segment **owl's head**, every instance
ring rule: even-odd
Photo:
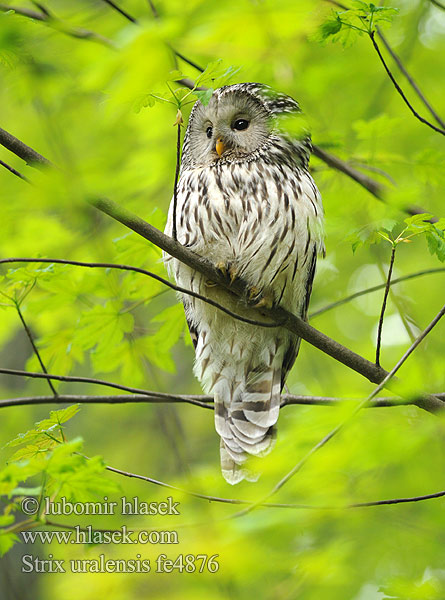
[[[265,85],[257,83],[243,83],[216,89],[206,106],[197,100],[192,110],[184,142],[182,162],[183,167],[200,167],[225,162],[237,162],[255,157],[261,148],[266,148],[277,135],[277,118],[284,113],[296,113],[300,111],[297,102],[287,95],[275,93],[272,89]]]

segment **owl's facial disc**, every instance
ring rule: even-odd
[[[193,163],[198,167],[215,163],[220,159],[233,160],[246,157],[265,144],[270,134],[270,117],[269,113],[261,102],[251,95],[238,90],[213,95],[207,106],[199,105],[198,106],[189,125],[190,131],[190,145]]]

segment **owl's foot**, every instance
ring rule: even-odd
[[[216,263],[215,266],[222,274],[226,280],[230,281],[231,285],[235,281],[238,276],[238,272],[236,268],[233,264],[229,262],[229,263],[222,261]]]
[[[237,277],[237,271],[233,264],[224,261],[220,261],[215,264],[215,268],[220,272],[226,281],[230,282],[231,285]],[[210,280],[206,280],[205,284],[207,288],[208,287],[214,287],[219,285],[217,283]]]
[[[257,287],[253,286],[249,288],[248,295],[248,303],[252,306],[256,308],[272,308],[274,303],[273,295],[265,294],[261,295],[261,291]]]

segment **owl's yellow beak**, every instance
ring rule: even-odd
[[[225,149],[225,146],[222,139],[220,138],[218,138],[215,147],[217,154],[218,152],[219,157],[221,157]]]

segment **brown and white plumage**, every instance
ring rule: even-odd
[[[324,251],[322,228],[323,214],[320,195],[307,169],[311,147],[309,137],[297,141],[279,128],[278,117],[299,112],[298,104],[290,97],[276,93],[261,84],[247,83],[220,88],[214,92],[207,106],[197,102],[192,110],[183,146],[181,172],[178,184],[176,221],[178,241],[217,264],[224,264],[228,270],[279,305],[305,318],[311,291],[317,254]],[[196,358],[194,370],[205,391],[215,396],[215,427],[221,438],[221,464],[224,477],[230,483],[256,478],[245,465],[248,455],[263,455],[272,448],[279,410],[281,389],[298,352],[299,339],[284,328],[262,328],[238,321],[206,303],[185,295],[182,299],[195,348]],[[255,311],[219,286],[209,286],[203,276],[176,260],[165,257],[166,262],[179,285],[213,299],[241,315],[255,319]],[[172,201],[165,233],[172,235],[173,207]]]

